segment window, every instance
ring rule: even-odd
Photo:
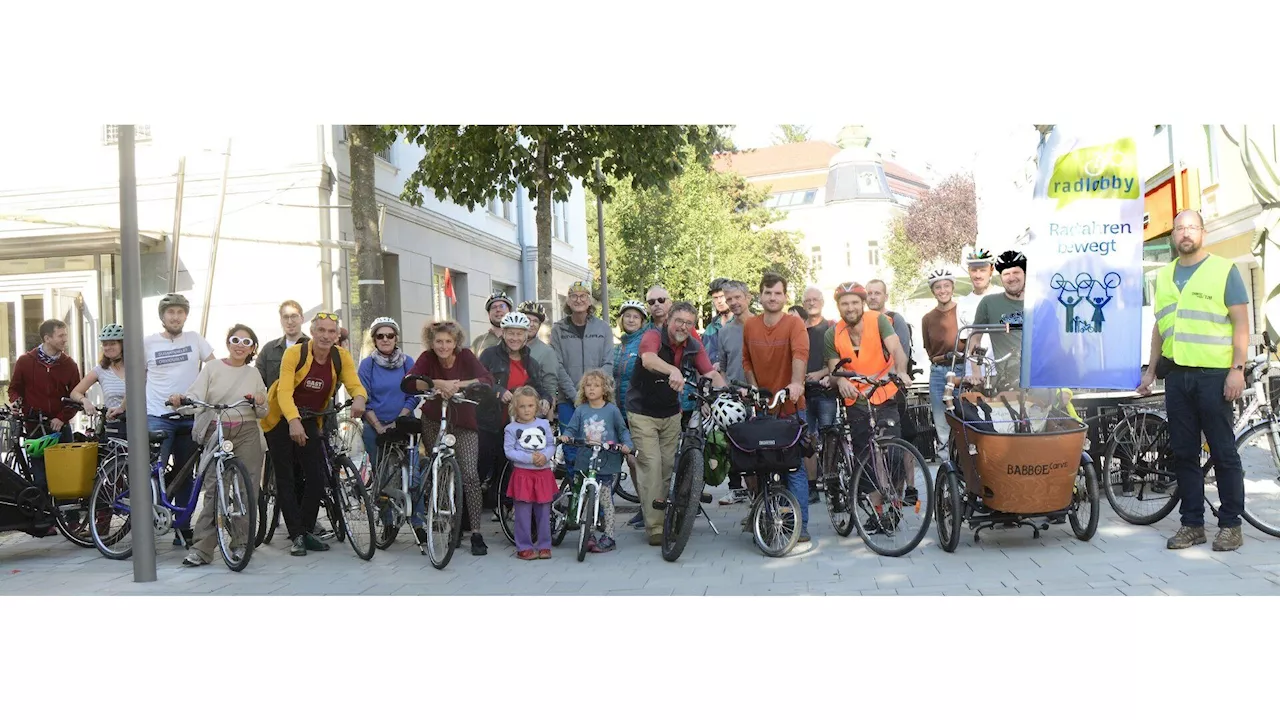
[[[514,221],[512,202],[508,200],[502,200],[502,216],[505,220]]]
[[[376,156],[391,164],[393,155],[392,152],[394,145],[394,143],[381,151],[377,152]]]
[[[765,201],[764,206],[774,208],[782,208],[812,204],[816,197],[816,190],[801,190],[779,193],[775,194]]]
[[[1139,148],[1139,160],[1141,173],[1145,179],[1149,179],[1170,167],[1174,161],[1172,130],[1170,125],[1156,125],[1148,148]]]
[[[102,141],[104,145],[117,145],[120,139],[119,134],[120,125],[104,125]],[[151,130],[149,125],[135,125],[135,143],[147,142],[151,140]]]
[[[893,193],[892,195],[894,200],[899,204],[904,206],[909,205],[915,201],[915,198],[901,193]]]
[[[880,264],[880,256],[879,241],[874,239],[868,241],[868,260],[870,265],[877,266]]]
[[[822,261],[821,246],[817,245],[811,246],[811,257],[814,272],[822,270]]]
[[[553,199],[552,204],[552,237],[567,243],[568,241],[566,222],[566,203],[555,201]]]
[[[396,137],[388,147],[381,151],[375,153],[376,157],[380,158],[389,163],[393,163],[393,148],[399,138],[398,133]],[[348,142],[347,125],[339,125],[340,135],[339,143],[344,144]]]
[[[491,214],[495,215],[499,215],[500,210],[499,205],[501,201],[496,197],[489,199],[487,207],[487,211]]]
[[[434,273],[433,280],[435,319],[438,321],[443,320],[456,320],[456,305],[446,296],[445,287],[444,269],[439,269]],[[451,282],[453,280],[455,296],[457,292],[456,274],[451,273]]]
[[[1214,125],[1203,125],[1206,141],[1206,165],[1208,173],[1208,185],[1212,185],[1218,182],[1219,165],[1218,146]]]
[[[846,242],[846,267],[852,268],[852,261],[851,244],[850,242]]]

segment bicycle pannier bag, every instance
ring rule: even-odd
[[[781,419],[770,416],[761,416],[730,426],[726,431],[729,441],[730,462],[734,472],[746,474],[754,474],[789,471],[801,467],[804,452],[801,441],[804,430],[804,423],[796,419]]]

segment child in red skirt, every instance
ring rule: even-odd
[[[513,391],[509,406],[509,414],[512,420],[505,428],[504,450],[513,467],[507,495],[514,501],[514,533],[518,558],[523,560],[550,559],[551,553],[550,508],[558,488],[551,465],[555,450],[555,440],[548,422],[537,416],[539,397],[536,390],[529,386],[523,386]],[[532,522],[537,522],[538,546],[536,550],[531,539]]]

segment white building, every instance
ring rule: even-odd
[[[331,308],[350,320],[355,257],[350,206],[349,166],[343,126],[281,123],[235,127],[137,126],[138,223],[143,247],[144,334],[160,330],[154,303],[168,290],[172,252],[177,245],[177,289],[193,303],[189,327],[198,329],[204,317],[211,239],[217,222],[223,164],[230,139],[230,163],[207,326],[215,349],[227,327],[240,321],[254,328],[263,342],[279,335],[277,305],[286,298],[299,301],[307,313]],[[72,353],[82,367],[95,359],[97,329],[121,318],[118,164],[115,126],[72,125],[10,130],[0,141],[0,321],[0,385],[7,383],[15,358],[38,343],[37,328],[41,320],[57,316],[72,325]],[[458,320],[474,335],[488,327],[483,302],[497,288],[519,300],[532,298],[537,255],[534,205],[527,197],[474,210],[437,200],[428,189],[421,209],[398,200],[404,181],[421,156],[421,149],[399,142],[376,161],[377,201],[385,206],[383,237],[389,306],[405,327],[406,352],[420,352],[420,330],[427,319],[445,315]],[[577,185],[569,201],[555,204],[553,252],[557,301],[573,280],[588,278],[584,195]],[[179,243],[173,240],[177,171],[180,158],[186,157]],[[458,304],[445,300],[441,281],[449,269]]]

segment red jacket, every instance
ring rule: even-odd
[[[52,366],[46,365],[38,358],[37,350],[33,350],[17,358],[8,391],[10,403],[20,398],[24,412],[39,411],[50,418],[58,418],[67,423],[79,412],[76,408],[63,407],[62,398],[70,396],[71,391],[81,380],[78,365],[64,353],[59,358]]]

